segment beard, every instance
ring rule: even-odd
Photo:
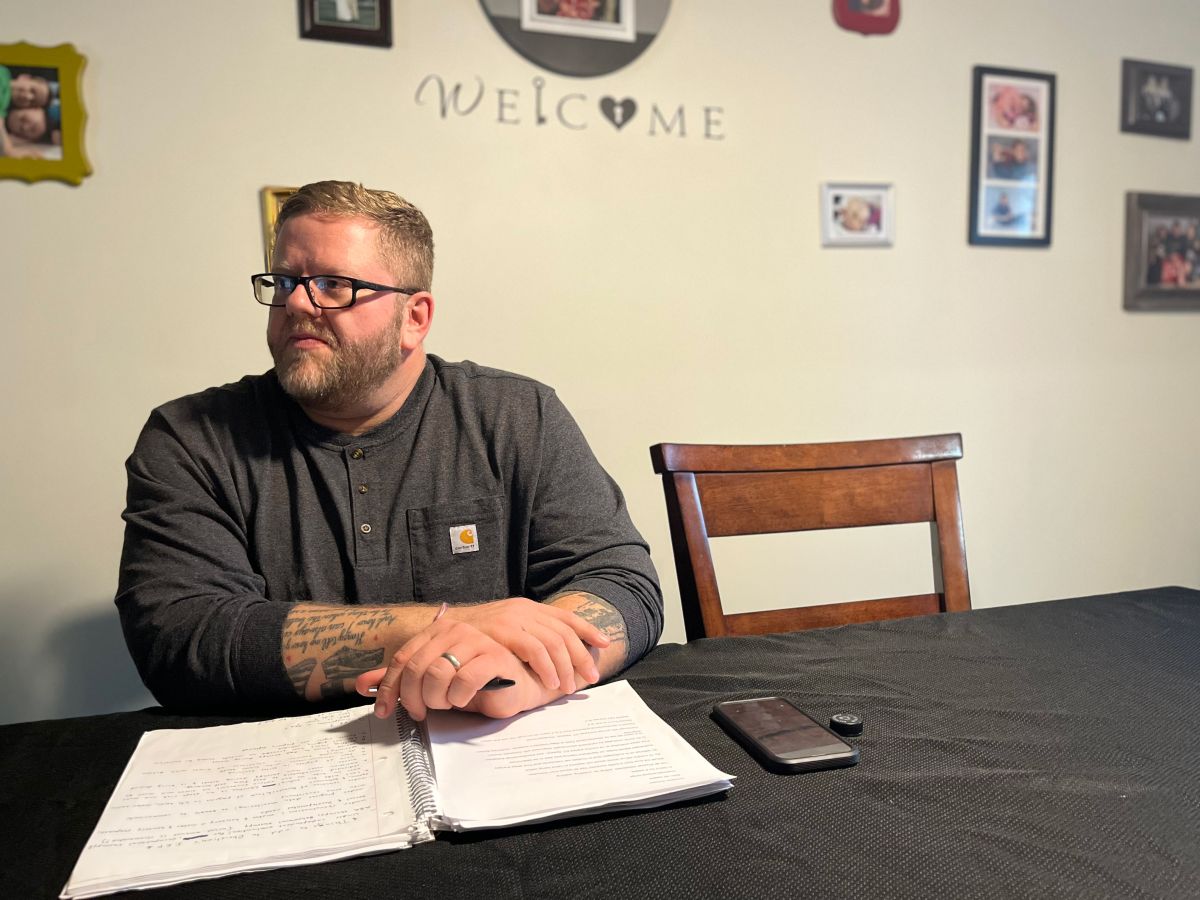
[[[391,326],[371,337],[352,343],[341,341],[331,332],[308,321],[297,322],[277,347],[269,344],[279,382],[285,392],[300,404],[328,408],[354,407],[363,402],[391,376],[404,359],[400,341],[404,318],[401,306]],[[298,334],[314,335],[327,342],[329,353],[301,351],[291,346],[287,339]]]

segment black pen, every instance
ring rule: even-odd
[[[516,683],[514,680],[498,676],[497,675],[479,689],[481,691],[491,691],[498,690],[514,686]],[[378,686],[372,686],[367,689],[368,693],[375,694],[378,690]]]

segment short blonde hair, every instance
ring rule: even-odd
[[[388,191],[367,189],[360,184],[342,181],[321,181],[305,185],[286,200],[280,209],[275,224],[276,238],[287,220],[295,216],[310,214],[340,217],[363,217],[379,224],[382,251],[398,277],[410,282],[404,286],[428,291],[431,287],[434,257],[432,230],[427,219],[417,207],[398,195]]]

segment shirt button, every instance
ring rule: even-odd
[[[357,448],[352,451],[351,456],[354,459],[360,459],[364,456],[364,452],[361,448]]]
[[[368,492],[368,486],[365,484],[361,484],[358,489],[359,493],[364,494]]]
[[[372,530],[372,526],[368,523],[365,523],[360,526],[361,533],[366,534],[370,534]]]

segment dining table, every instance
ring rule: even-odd
[[[140,893],[157,898],[317,898],[417,897],[435,900],[490,898],[840,898],[1199,897],[1200,886],[1200,590],[1167,586],[789,633],[662,643],[623,674],[648,705],[715,767],[737,777],[728,792],[652,809],[593,814],[540,824],[440,836],[407,850],[179,884]],[[256,721],[272,713],[188,716],[154,709],[0,726],[0,802],[4,832],[0,898],[57,897],[144,731]],[[862,718],[858,763],[850,767],[792,774],[768,771],[711,717],[719,700],[784,696],[822,723],[843,712]]]

